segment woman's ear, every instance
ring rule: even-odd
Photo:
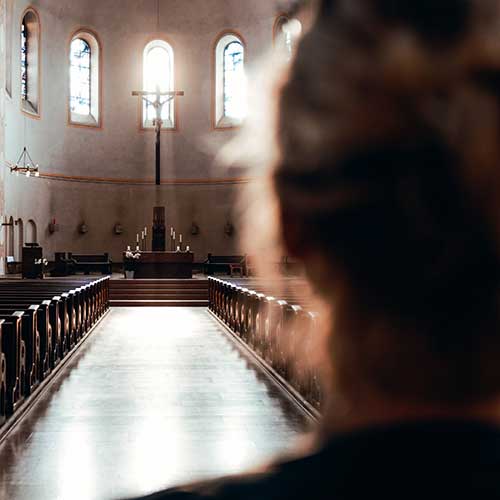
[[[283,207],[280,208],[280,218],[282,233],[282,238],[285,246],[290,256],[301,259],[304,257],[307,252],[306,239],[302,223],[298,221],[297,215]]]

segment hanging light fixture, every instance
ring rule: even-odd
[[[15,173],[17,175],[21,174],[27,177],[33,176],[38,177],[40,176],[39,165],[34,163],[26,147],[24,147],[23,151],[20,156],[18,160],[15,164],[10,166],[11,173]]]

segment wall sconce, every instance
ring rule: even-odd
[[[58,231],[59,231],[59,226],[56,222],[56,221],[55,217],[49,224],[48,229],[50,234],[52,234]]]
[[[198,225],[197,224],[193,222],[191,228],[191,235],[198,235],[200,233],[200,229]]]
[[[121,224],[117,223],[114,227],[114,233],[115,235],[119,235],[123,234],[124,230],[123,231],[123,226]]]
[[[234,225],[229,222],[228,221],[224,227],[224,231],[226,235],[231,236],[233,235],[234,231]]]
[[[88,228],[86,224],[84,223],[82,223],[79,227],[78,229],[80,234],[86,234],[88,232]]]

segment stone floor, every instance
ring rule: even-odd
[[[15,429],[0,448],[0,499],[25,500],[84,500],[116,498],[142,494],[179,483],[215,475],[237,472],[256,465],[293,446],[295,440],[307,427],[308,421],[299,408],[289,401],[272,382],[256,370],[206,310],[193,308],[121,308],[111,310],[47,393]]]

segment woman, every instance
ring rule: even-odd
[[[162,492],[147,498],[166,499],[442,498],[468,493],[469,498],[500,498],[500,322],[498,302],[500,261],[500,123],[499,119],[500,67],[498,2],[485,0],[322,0],[316,22],[300,43],[288,78],[280,90],[277,140],[281,154],[272,176],[281,216],[281,233],[289,252],[302,261],[312,285],[329,306],[332,319],[328,344],[330,367],[327,378],[329,399],[318,436],[317,448],[302,458],[278,464],[264,472]]]

